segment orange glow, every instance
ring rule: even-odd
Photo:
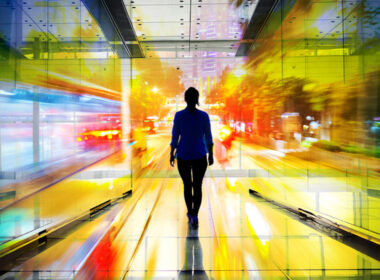
[[[221,129],[220,134],[220,138],[223,142],[225,140],[231,135],[232,131],[229,127],[225,126]]]

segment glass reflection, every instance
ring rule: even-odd
[[[7,250],[12,243],[49,226],[53,226],[64,220],[68,220],[107,199],[121,195],[126,189],[118,182],[114,187],[112,181],[101,181],[96,173],[105,174],[95,169],[88,180],[65,179],[76,172],[120,150],[123,131],[121,112],[122,72],[120,60],[111,45],[106,39],[101,28],[101,22],[96,21],[85,5],[80,1],[19,1],[12,0],[0,2],[0,182],[0,200],[1,250]],[[122,172],[124,177],[131,172]],[[129,64],[125,64],[123,68],[128,68]],[[81,193],[87,189],[86,194]]]
[[[203,253],[201,244],[199,240],[198,233],[198,229],[192,227],[190,223],[188,223],[188,230],[186,239],[185,244],[185,252],[184,264],[178,276],[178,279],[209,279],[204,269],[203,262]]]

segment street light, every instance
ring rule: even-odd
[[[151,90],[155,93],[157,93],[158,92],[158,88],[156,86]]]

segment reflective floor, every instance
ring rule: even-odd
[[[249,195],[249,189],[253,187],[273,199],[324,213],[353,224],[358,221],[367,222],[369,227],[378,225],[379,204],[376,198],[366,197],[367,206],[353,208],[349,202],[362,196],[360,191],[361,177],[342,178],[337,170],[332,176],[317,177],[301,176],[292,177],[277,173],[284,169],[302,172],[304,168],[317,171],[318,163],[297,161],[257,145],[243,148],[252,156],[239,163],[232,147],[228,162],[222,162],[217,158],[215,165],[210,168],[204,181],[203,200],[199,216],[199,229],[192,229],[187,222],[182,183],[175,169],[169,166],[167,154],[169,133],[164,131],[147,137],[154,149],[147,152],[144,159],[152,163],[140,172],[140,177],[132,177],[133,195],[108,208],[97,216],[85,221],[68,232],[49,236],[46,244],[28,257],[22,256],[15,260],[12,271],[2,275],[1,279],[176,279],[326,279],[378,279],[380,275],[380,262],[366,254],[365,249],[360,252],[344,242],[333,232],[319,231],[309,226],[287,211],[264,200]],[[87,194],[86,189],[95,186],[109,188],[116,179],[100,179],[88,178],[92,171],[125,170],[126,161],[117,154],[67,180],[61,182],[65,188],[81,188],[84,201],[95,199]],[[70,209],[74,213],[79,210],[72,205],[85,208],[78,196],[75,202],[64,196],[66,208],[51,201],[51,211],[46,212],[49,221],[57,220]],[[22,213],[34,208],[24,203],[13,207]],[[252,176],[241,177],[245,166],[250,166]],[[39,195],[49,195],[61,187],[57,185]],[[118,183],[124,188],[131,183],[128,178]],[[221,164],[231,165],[222,173]],[[360,211],[365,212],[361,218],[356,217]],[[319,170],[331,170],[324,166]],[[233,145],[246,145],[238,142]],[[30,205],[36,202],[31,198]],[[238,170],[240,163],[243,169]]]

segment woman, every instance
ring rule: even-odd
[[[171,166],[174,167],[175,155],[175,149],[178,162],[178,169],[184,185],[184,195],[187,208],[187,216],[192,226],[196,228],[198,225],[198,214],[202,198],[202,181],[207,168],[207,158],[206,154],[208,153],[208,163],[211,167],[214,161],[213,156],[213,144],[209,117],[207,113],[196,108],[196,105],[199,105],[199,93],[195,88],[191,87],[185,91],[185,99],[187,106],[184,110],[180,111],[175,114],[172,135],[170,161]]]

